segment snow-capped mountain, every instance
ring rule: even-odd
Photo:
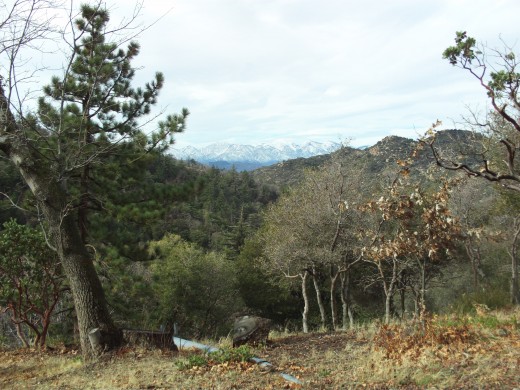
[[[171,152],[173,156],[179,159],[187,160],[192,159],[201,163],[221,167],[229,167],[233,165],[237,168],[246,166],[248,167],[243,169],[253,169],[257,167],[273,164],[281,161],[303,157],[305,158],[323,154],[330,153],[340,148],[342,144],[331,142],[316,142],[313,141],[300,145],[294,143],[290,144],[275,145],[263,144],[255,146],[234,144],[218,143],[199,148],[189,146],[182,148],[173,148]]]

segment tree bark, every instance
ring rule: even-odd
[[[22,343],[24,347],[29,348],[30,346],[26,338],[22,328],[22,324],[20,323],[16,323],[15,326],[17,334],[17,336],[20,340]]]
[[[418,260],[420,267],[421,275],[420,284],[421,282],[420,291],[420,312],[421,320],[422,318],[426,312],[426,303],[425,299],[426,289],[426,266],[427,266],[425,257],[421,260]]]
[[[389,324],[391,319],[392,300],[393,296],[391,293],[387,293],[385,299],[385,324]]]
[[[103,290],[91,257],[82,242],[74,215],[71,209],[71,203],[57,167],[52,165],[33,148],[12,114],[3,90],[0,85],[0,148],[16,166],[35,197],[44,215],[49,231],[49,237],[57,252],[65,273],[69,281],[79,325],[80,339],[82,351],[86,358],[94,354],[88,339],[88,332],[94,328],[100,328],[110,336],[103,349],[110,349],[119,345],[122,340],[122,334],[112,321],[107,306]]]
[[[398,279],[398,289],[400,301],[400,319],[404,321],[406,314],[406,301],[407,281],[407,275],[403,272],[401,272]]]
[[[332,326],[332,330],[336,330],[338,325],[337,324],[337,312],[336,301],[335,297],[337,281],[339,275],[339,271],[334,273],[331,269],[331,275],[330,280],[331,278],[330,287],[330,298],[331,314]]]
[[[354,320],[351,306],[350,289],[350,270],[346,270],[345,272],[341,273],[340,279],[341,283],[341,291],[342,313],[342,329],[347,331],[349,324],[352,329],[354,325]]]
[[[515,230],[511,247],[511,251],[509,252],[511,259],[511,269],[510,292],[510,296],[511,304],[516,305],[520,305],[520,288],[518,267],[518,263],[517,244],[520,237],[520,218],[515,218],[514,225]]]
[[[394,288],[398,277],[397,272],[397,268],[398,264],[396,259],[394,257],[392,260],[392,274],[390,282],[388,284],[384,278],[384,273],[382,269],[382,264],[379,265],[380,273],[383,278],[383,284],[385,295],[385,324],[389,324],[391,319],[392,311],[393,300]]]
[[[104,294],[100,281],[95,270],[93,262],[81,239],[73,213],[67,213],[64,195],[58,183],[51,181],[40,182],[40,177],[23,172],[26,181],[39,201],[49,227],[51,239],[56,248],[65,273],[69,281],[73,297],[75,309],[78,321],[82,351],[86,355],[91,355],[93,351],[88,340],[88,332],[94,328],[99,328],[113,337],[106,337],[105,349],[110,349],[119,345],[122,340],[121,332],[114,326],[108,311]]]
[[[403,287],[399,289],[400,297],[401,320],[404,320],[406,315],[406,289]]]
[[[481,265],[481,257],[480,248],[476,245],[474,248],[469,240],[465,245],[466,252],[470,260],[472,268],[473,273],[473,277],[474,289],[477,290],[480,286],[480,278],[483,278],[485,276],[482,270]]]
[[[302,314],[302,324],[304,334],[309,332],[308,324],[309,306],[309,298],[307,292],[307,282],[309,274],[308,271],[304,271],[303,275],[301,275],[301,284],[302,294],[304,301],[304,308]]]
[[[326,312],[322,297],[321,296],[321,292],[317,278],[315,269],[313,267],[312,274],[312,278],[315,291],[316,292],[317,302],[319,308],[321,321],[321,325],[322,329],[326,329]]]

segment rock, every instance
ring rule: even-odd
[[[244,344],[251,344],[253,345],[266,343],[268,338],[271,324],[271,320],[265,318],[254,316],[244,316],[238,318],[235,322],[233,328],[233,347],[237,347]]]

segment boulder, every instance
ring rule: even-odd
[[[267,341],[271,324],[271,320],[265,318],[254,316],[244,316],[236,319],[233,328],[233,347],[237,347],[244,344],[250,344],[254,345],[259,344],[265,344]]]

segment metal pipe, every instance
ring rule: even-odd
[[[201,350],[207,353],[217,352],[219,349],[215,347],[210,346],[181,338],[174,335],[173,339],[175,343],[179,349],[194,348]],[[270,363],[260,358],[254,357],[249,360],[265,368],[270,369],[274,369],[274,366]],[[298,384],[302,385],[302,382],[293,376],[285,373],[280,373],[280,376],[286,380]]]
[[[174,336],[173,338],[174,342],[177,346],[179,349],[196,348],[203,351],[207,353],[216,352],[219,350],[218,348],[209,346],[203,344],[188,340],[180,338],[181,337]]]

